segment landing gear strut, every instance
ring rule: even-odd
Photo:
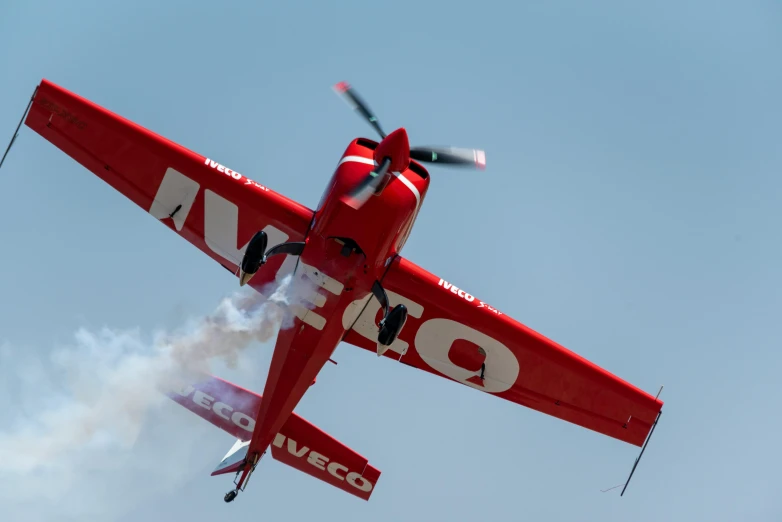
[[[261,230],[254,235],[247,247],[240,266],[240,286],[246,285],[262,265],[266,263],[269,257],[279,254],[300,255],[303,251],[305,244],[304,242],[291,242],[278,244],[267,251],[268,237],[266,233]]]
[[[376,281],[372,288],[373,293],[383,307],[384,311],[384,316],[379,325],[380,328],[378,336],[378,342],[384,346],[390,346],[395,340],[407,320],[408,312],[405,305],[399,304],[389,311],[390,306],[387,295],[380,283]]]
[[[224,501],[227,503],[234,501],[240,491],[244,491],[247,485],[261,458],[266,452],[261,453],[255,453],[252,459],[245,458],[238,468],[234,482],[235,488],[224,495]]]

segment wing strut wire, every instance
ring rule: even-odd
[[[660,410],[650,432],[649,436],[646,441],[638,458],[636,459],[630,474],[626,483],[625,483],[620,496],[623,496],[624,493],[644,452],[653,432],[662,413]]]
[[[0,160],[0,166],[1,168],[4,161],[15,141],[18,136],[19,130],[27,115],[32,104],[38,89],[37,85],[30,99],[22,117],[6,150],[3,156]]]
[[[626,489],[647,446],[652,436],[658,422],[662,414],[662,410],[660,410],[653,424],[649,434],[644,444],[640,454],[635,461],[630,474],[620,494],[622,497]],[[664,386],[661,386],[658,392],[656,399],[658,398]]]

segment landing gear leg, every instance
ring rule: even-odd
[[[279,254],[301,255],[305,246],[305,242],[291,242],[278,244],[267,251],[268,237],[266,233],[261,230],[254,235],[247,247],[241,263],[239,272],[240,282],[240,287],[248,283],[262,265],[266,263],[269,257]]]
[[[237,472],[234,482],[235,488],[225,494],[224,501],[227,503],[234,501],[240,491],[244,491],[261,458],[266,453],[265,451],[261,454],[255,453],[253,458],[248,460],[247,456]]]
[[[384,312],[384,316],[379,325],[380,328],[378,338],[378,342],[383,346],[388,346],[392,344],[401,330],[407,320],[408,312],[405,305],[399,304],[389,311],[390,306],[387,295],[380,283],[376,281],[372,288],[373,293],[383,307]],[[378,354],[382,353],[379,349]]]

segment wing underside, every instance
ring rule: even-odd
[[[469,294],[401,257],[396,257],[382,280],[392,306],[403,302],[409,310],[409,317],[397,340],[382,354],[406,364],[456,381],[471,387],[638,446],[643,444],[663,403],[652,396],[518,322]],[[380,308],[372,299],[343,341],[373,351],[378,350],[376,325]]]
[[[235,273],[247,244],[258,230],[266,230],[272,245],[276,242],[302,240],[306,234],[313,214],[311,210],[271,190],[267,187],[215,161],[187,149],[46,80],[42,80],[34,96],[25,124],[154,217],[186,239],[227,269]],[[266,269],[253,280],[252,285],[259,289],[272,279],[287,259],[272,259]]]

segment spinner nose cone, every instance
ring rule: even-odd
[[[379,144],[374,153],[374,159],[379,165],[385,157],[391,158],[391,164],[389,170],[393,172],[402,172],[408,167],[410,159],[410,147],[407,133],[404,128],[400,128],[387,135],[385,139]]]

